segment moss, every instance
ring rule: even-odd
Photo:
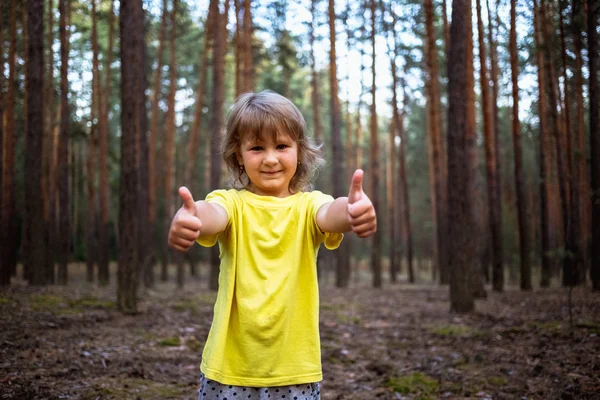
[[[73,300],[69,300],[69,306],[80,309],[92,308],[109,309],[116,309],[116,303],[113,301],[109,301],[101,300],[91,296],[86,296],[88,297],[83,297],[79,299]]]
[[[528,331],[525,328],[516,326],[512,326],[514,327],[510,327],[504,330],[502,333],[514,334],[518,334],[523,333]]]
[[[36,294],[31,296],[30,300],[30,304],[31,308],[35,311],[57,311],[62,308],[66,307],[67,302],[65,298],[60,296],[49,294]]]
[[[8,298],[2,297],[0,297],[0,306],[3,305],[7,305],[12,303],[12,300]]]
[[[186,300],[190,302],[194,302],[196,306],[201,305],[212,305],[215,303],[216,299],[216,292],[212,292],[208,291],[210,292],[204,292],[200,294],[196,295],[192,298],[188,300],[186,298]]]
[[[204,346],[204,342],[198,340],[195,336],[192,336],[186,340],[185,344],[188,348],[194,352],[198,353],[198,352],[202,351],[202,350]]]
[[[198,315],[199,313],[199,309],[198,302],[192,299],[183,299],[171,305],[171,309],[172,309],[177,312],[189,312],[194,315]]]
[[[483,337],[487,335],[487,333],[471,327],[460,325],[449,325],[447,326],[440,326],[431,328],[431,332],[439,336],[450,337]]]
[[[176,347],[181,345],[181,341],[179,337],[173,337],[169,338],[166,338],[159,341],[158,344],[159,346],[163,346]]]
[[[538,330],[551,333],[555,333],[560,331],[564,328],[563,327],[562,323],[558,321],[542,322],[534,321],[527,324],[531,327]]]
[[[346,324],[359,325],[361,322],[361,318],[358,316],[354,315],[338,314],[337,316],[337,320],[342,324]]]
[[[428,397],[436,394],[440,386],[438,381],[423,373],[416,372],[410,375],[399,377],[391,377],[386,382],[386,386],[397,392],[405,395],[408,394],[415,394],[420,396],[419,399],[424,399],[433,398],[435,397]]]
[[[487,378],[487,383],[494,386],[504,386],[507,384],[507,380],[505,377],[499,376],[490,376],[488,377]]]

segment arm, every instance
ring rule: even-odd
[[[346,232],[351,230],[356,233],[359,237],[364,238],[370,236],[376,232],[377,228],[377,221],[375,209],[371,201],[362,189],[363,170],[357,170],[353,175],[351,186],[348,197],[340,197],[330,203],[326,203],[318,210],[316,219],[318,227],[324,232]]]
[[[344,233],[351,230],[351,226],[348,214],[348,197],[340,197],[331,202],[323,204],[319,209],[316,217],[317,225],[322,232],[339,233]]]
[[[203,236],[214,235],[221,232],[227,227],[228,217],[226,210],[219,205],[200,201],[194,202],[191,194],[187,188],[181,187],[179,191],[183,204],[174,217],[169,230],[168,239],[169,246],[176,250],[183,251],[187,251],[194,243],[198,237]]]

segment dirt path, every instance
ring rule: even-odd
[[[488,299],[477,302],[477,312],[463,316],[450,314],[447,289],[429,286],[411,286],[403,284],[379,290],[364,288],[341,290],[329,287],[322,287],[321,333],[324,376],[323,399],[433,399],[441,398],[536,399],[600,399],[600,294],[593,294],[588,288],[579,288],[573,291],[573,329],[569,328],[567,297],[565,290],[554,289],[524,293],[514,290],[501,294],[489,293]],[[142,294],[141,313],[136,316],[122,316],[114,309],[114,288],[101,289],[88,285],[34,289],[19,285],[0,292],[0,399],[194,399],[202,346],[208,332],[215,294],[206,291],[204,283],[189,282],[183,291],[167,284]]]

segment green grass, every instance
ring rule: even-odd
[[[432,333],[439,336],[448,337],[482,337],[486,335],[486,333],[477,329],[462,325],[450,325],[446,326],[442,326],[434,327],[430,329]]]
[[[12,300],[10,298],[0,297],[0,306],[3,305],[7,305],[12,303]]]
[[[491,377],[487,377],[487,383],[494,386],[505,386],[508,382],[506,378],[501,376],[489,376]]]
[[[67,304],[67,300],[63,297],[55,295],[49,294],[33,294],[30,299],[30,305],[33,311],[53,311],[55,312],[62,308],[65,308]]]
[[[440,386],[438,381],[423,373],[419,372],[416,372],[410,375],[399,377],[391,377],[386,382],[386,386],[403,395],[412,394],[418,395],[417,399],[425,400],[428,399],[434,399],[436,394],[438,391]]]
[[[159,346],[172,347],[177,347],[181,345],[181,341],[179,337],[173,337],[169,338],[165,338],[159,341],[158,344]]]

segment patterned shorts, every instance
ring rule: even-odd
[[[320,382],[286,386],[264,387],[249,387],[226,385],[207,379],[201,372],[200,381],[200,388],[198,392],[198,400],[276,400],[320,400]]]

